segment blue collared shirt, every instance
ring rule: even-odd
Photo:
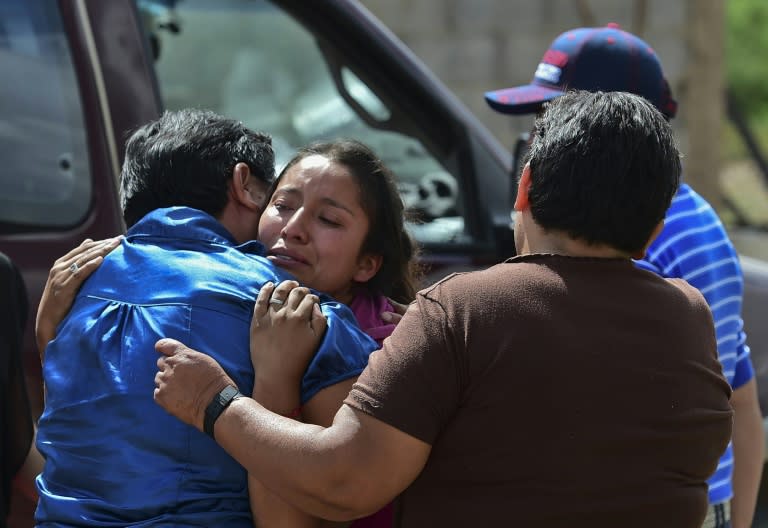
[[[46,389],[46,407],[40,420],[37,444],[47,461],[37,483],[40,499],[36,515],[37,524],[47,526],[252,526],[245,470],[209,437],[168,414],[152,400],[158,355],[153,344],[162,337],[174,338],[217,359],[245,395],[252,393],[254,376],[249,353],[249,329],[255,298],[264,282],[291,278],[264,258],[264,247],[256,240],[237,246],[228,231],[212,217],[196,209],[177,207],[152,211],[130,230],[120,247],[111,252],[82,288],[70,311],[46,349],[43,373]],[[348,307],[322,295],[322,309],[328,320],[328,330],[302,381],[301,400],[305,403],[321,389],[359,375],[377,344],[359,329]]]

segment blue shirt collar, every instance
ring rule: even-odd
[[[146,215],[126,232],[127,239],[147,236],[204,241],[210,243],[233,247],[244,253],[254,254],[264,256],[266,252],[264,246],[258,241],[254,240],[238,245],[231,234],[217,219],[202,211],[193,208],[181,206],[155,209]]]

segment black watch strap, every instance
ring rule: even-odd
[[[243,396],[236,387],[229,385],[216,394],[205,410],[204,423],[204,432],[214,439],[214,424],[224,410],[236,399]]]

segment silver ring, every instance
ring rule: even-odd
[[[71,264],[68,269],[73,275],[77,274],[80,270],[80,269],[77,263],[75,262]]]
[[[278,308],[275,309],[279,309],[284,303],[284,301],[278,299],[272,298],[270,298],[269,304],[270,306],[274,305]]]

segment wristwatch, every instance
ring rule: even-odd
[[[214,439],[214,424],[224,410],[235,400],[243,396],[235,386],[229,385],[215,395],[205,410],[204,423],[204,432]]]

